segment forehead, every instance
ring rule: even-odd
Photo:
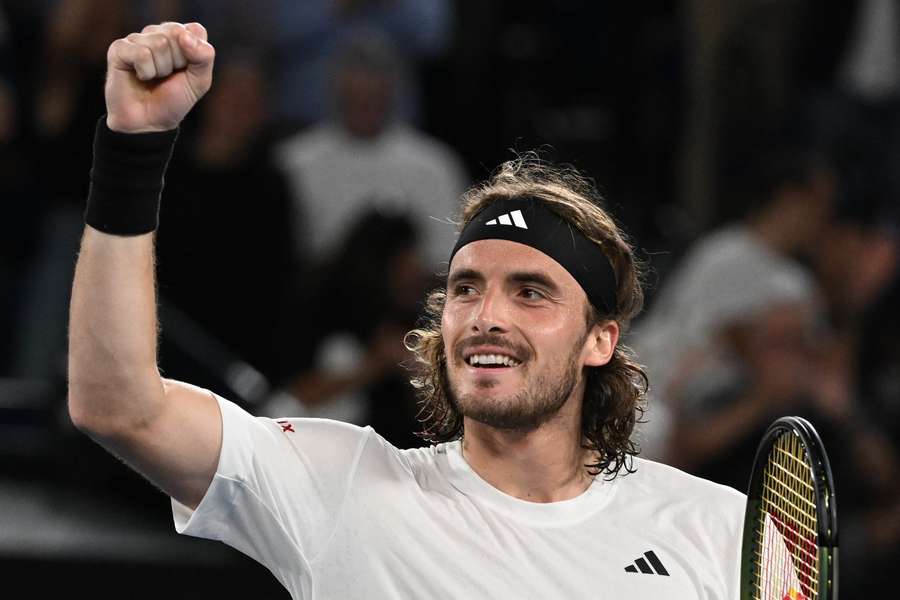
[[[449,276],[464,269],[476,271],[488,280],[495,278],[503,279],[515,273],[528,273],[539,272],[548,277],[562,290],[586,297],[585,292],[571,274],[550,256],[530,246],[513,241],[488,239],[475,241],[464,246],[456,253],[450,266]]]

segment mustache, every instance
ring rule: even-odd
[[[524,361],[531,357],[531,353],[529,349],[523,346],[515,344],[503,337],[495,335],[485,334],[480,334],[465,339],[458,343],[453,354],[459,361],[463,360],[463,353],[470,348],[485,345],[494,346],[507,350],[520,361]]]

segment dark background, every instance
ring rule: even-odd
[[[328,387],[323,349],[348,335],[377,374],[340,389],[363,399],[356,422],[369,423],[400,447],[414,445],[415,405],[395,358],[403,358],[393,333],[410,328],[437,266],[421,249],[428,238],[405,209],[347,214],[346,240],[365,235],[365,251],[337,238],[327,254],[310,250],[306,237],[329,200],[295,183],[283,148],[323,123],[350,122],[354,114],[376,128],[360,138],[377,141],[389,124],[403,123],[434,150],[432,168],[462,187],[481,180],[516,153],[536,149],[548,160],[571,163],[593,179],[650,268],[647,297],[649,307],[692,245],[723,224],[754,219],[785,187],[806,185],[806,175],[765,167],[772,156],[786,166],[812,154],[826,162],[834,181],[833,214],[816,239],[851,240],[840,265],[825,251],[789,253],[822,288],[822,320],[840,343],[830,358],[846,401],[819,421],[831,453],[852,472],[857,443],[875,434],[881,479],[860,485],[846,477],[847,573],[842,598],[874,598],[900,544],[896,450],[900,406],[896,263],[900,144],[900,12],[882,13],[885,3],[739,0],[634,3],[564,0],[422,1],[404,0],[228,1],[5,0],[0,2],[0,577],[5,591],[15,582],[30,597],[89,594],[97,598],[213,595],[286,596],[268,572],[224,546],[174,535],[167,499],[71,427],[65,408],[66,310],[89,176],[93,126],[104,111],[102,89],[106,47],[116,38],[163,20],[204,22],[218,53],[214,89],[185,121],[168,177],[159,233],[161,364],[165,375],[211,388],[258,414],[319,414],[320,405],[291,403]],[[690,461],[665,439],[656,458],[740,488],[750,468],[740,447],[725,449],[747,473],[718,459]],[[870,263],[876,272],[863,300],[848,304],[840,292]],[[341,63],[360,31],[377,32],[377,41]],[[344,88],[338,70],[345,65],[372,78]],[[418,163],[394,165],[387,176],[408,179]],[[867,424],[861,431],[841,424],[849,413]],[[758,424],[744,432],[750,448],[760,432]],[[877,84],[856,84],[867,67]],[[379,95],[386,72],[393,92]],[[879,51],[860,50],[875,36]]]

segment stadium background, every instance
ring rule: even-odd
[[[167,499],[72,428],[65,410],[66,306],[87,186],[93,125],[103,111],[102,82],[108,43],[146,24],[168,20],[203,22],[218,53],[214,88],[185,121],[168,178],[158,242],[162,369],[166,375],[209,387],[259,414],[333,416],[371,425],[399,446],[414,446],[415,404],[398,363],[408,358],[399,343],[440,267],[449,226],[430,217],[452,215],[454,196],[516,153],[537,148],[546,159],[571,163],[595,179],[649,266],[648,309],[626,341],[644,345],[655,396],[640,438],[646,454],[743,490],[755,441],[775,414],[805,414],[820,428],[835,464],[842,533],[842,599],[882,597],[900,548],[900,344],[897,264],[900,211],[900,8],[891,0],[848,1],[826,9],[812,0],[650,2],[637,7],[608,1],[289,0],[3,0],[0,7],[0,586],[23,585],[31,598],[70,593],[97,598],[252,594],[253,598],[286,597],[265,570],[221,545],[174,535]],[[730,279],[710,281],[702,259],[737,233],[756,233],[758,262],[739,253],[726,264]],[[693,329],[657,299],[671,287],[707,318]],[[675,370],[654,375],[654,351]]]

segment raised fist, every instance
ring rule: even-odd
[[[107,54],[108,70],[105,91],[108,127],[116,132],[133,133],[170,130],[175,128],[189,111],[211,86],[215,49],[208,43],[206,29],[198,23],[183,24],[169,22],[158,25],[147,26],[139,33],[133,33],[112,43]]]

